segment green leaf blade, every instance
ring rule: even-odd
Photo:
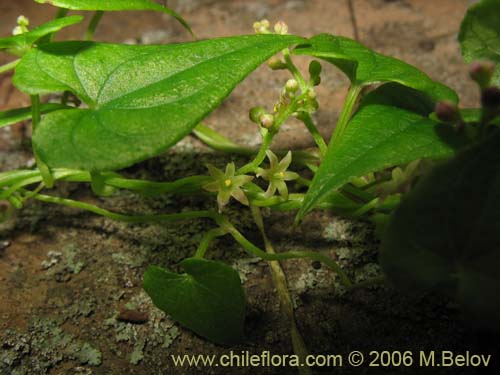
[[[500,2],[493,0],[483,0],[469,9],[461,25],[458,39],[461,45],[461,51],[465,61],[469,63],[478,60],[482,60],[486,59],[491,60],[497,64],[497,66],[491,82],[494,85],[500,85]]]
[[[463,142],[460,136],[450,127],[404,109],[382,104],[370,104],[362,107],[351,120],[343,135],[336,144],[334,148],[329,149],[312,182],[298,215],[299,220],[332,191],[339,188],[354,178],[387,168],[422,158],[443,158],[452,156],[456,148]]]
[[[245,301],[241,281],[237,272],[225,264],[207,260],[194,258],[188,258],[180,263],[187,274],[178,274],[172,273],[158,267],[149,267],[144,277],[144,288],[153,300],[154,304],[184,326],[198,334],[220,344],[231,345],[241,342],[244,335]]]
[[[263,35],[253,35],[160,46],[131,46],[86,42],[54,43],[28,53],[18,65],[13,83],[21,90],[31,95],[67,90],[74,93],[87,103],[91,110],[79,109],[62,113],[56,112],[46,115],[35,131],[33,142],[38,155],[52,168],[60,167],[96,171],[116,170],[157,155],[173,145],[185,136],[229,95],[236,85],[272,55],[290,45],[300,43],[303,39],[293,36]]]
[[[314,56],[325,60],[335,65],[347,75],[353,84],[360,85],[368,85],[389,82],[394,82],[424,92],[435,101],[448,100],[457,103],[458,98],[455,92],[446,86],[435,81],[416,68],[400,60],[377,53],[357,42],[348,38],[326,34],[320,34],[308,39],[308,46],[300,46],[293,51],[296,54]]]
[[[99,0],[35,0],[36,2],[44,4],[45,3],[49,3],[57,7],[73,10],[94,11],[131,11],[148,10],[162,12],[173,17],[187,29],[192,35],[193,33],[188,23],[177,13],[171,9],[149,0],[105,0],[107,1]]]
[[[24,50],[28,49],[41,38],[45,36],[56,32],[66,27],[73,25],[82,21],[84,17],[75,15],[73,16],[64,17],[50,21],[31,30],[26,33],[5,38],[0,38],[0,49],[15,49]]]

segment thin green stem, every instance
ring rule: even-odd
[[[13,196],[9,196],[7,199],[11,205],[17,209],[23,208],[22,207],[22,199],[17,195],[11,195]]]
[[[207,250],[211,243],[217,238],[223,236],[227,234],[227,232],[221,228],[215,228],[205,233],[202,239],[194,256],[196,258],[202,258],[204,257]]]
[[[258,150],[239,145],[233,142],[214,130],[200,123],[192,132],[205,144],[215,150],[245,156],[256,156],[260,150]],[[295,151],[292,151],[292,164],[310,167],[312,163],[318,162],[318,158],[310,152],[306,150],[299,150]],[[274,152],[281,157],[285,156],[288,150],[279,150]]]
[[[357,187],[352,184],[348,183],[339,189],[342,194],[352,200],[353,202],[365,204],[371,201],[376,198],[376,196],[367,191]]]
[[[9,71],[13,69],[17,66],[21,59],[17,59],[10,62],[1,66],[0,67],[0,74],[2,74]]]
[[[101,20],[104,13],[103,11],[96,11],[91,19],[85,34],[85,39],[89,41],[93,40],[96,29]]]
[[[256,154],[256,150],[236,144],[224,136],[220,134],[214,130],[208,127],[203,124],[198,124],[193,131],[194,135],[198,138],[204,143],[213,149],[219,151],[240,155],[247,156],[251,156]]]
[[[41,191],[43,190],[45,186],[43,185],[45,184],[41,183],[32,191],[29,191],[25,193],[22,197],[22,201],[24,202],[24,201],[29,199],[36,195]]]
[[[322,136],[319,132],[312,118],[309,113],[308,113],[303,112],[299,117],[303,122],[313,138],[320,150],[321,155],[323,158],[326,154],[328,147],[325,141]]]
[[[332,137],[330,141],[330,147],[334,147],[333,145],[339,140],[345,130],[350,119],[355,105],[357,101],[362,89],[362,85],[353,84],[350,88],[347,94],[346,99],[334,131]]]
[[[380,201],[380,198],[376,198],[361,207],[353,213],[352,212],[352,217],[358,218],[362,216],[368,212],[376,208]]]
[[[288,289],[286,276],[279,262],[277,261],[268,261],[271,271],[272,277],[279,297],[281,311],[284,318],[290,325],[290,330],[294,352],[303,362],[309,353],[296,322],[293,302]],[[266,252],[269,254],[276,254],[272,245],[265,231],[264,224],[260,208],[254,206],[250,206],[253,217],[264,241]],[[301,367],[299,373],[302,375],[312,375],[311,370],[307,367]]]
[[[270,148],[273,138],[276,133],[272,131],[268,130],[263,136],[263,141],[259,150],[257,154],[253,160],[239,169],[237,172],[239,174],[243,174],[253,172],[255,172],[260,165],[261,165],[264,160],[266,156],[266,151]]]
[[[278,133],[279,129],[284,122],[296,111],[298,103],[303,100],[306,94],[304,92],[303,94],[295,98],[282,112],[278,113],[275,119],[273,126],[269,129],[263,134],[263,141],[261,146],[254,160],[247,164],[242,167],[238,170],[238,174],[242,174],[251,172],[255,172],[260,165],[264,160],[266,156],[266,152],[269,148],[275,135]]]
[[[43,202],[57,204],[84,210],[115,220],[130,223],[161,222],[168,222],[184,220],[189,220],[199,218],[207,218],[217,220],[219,215],[211,211],[190,211],[173,214],[145,215],[127,215],[116,213],[110,211],[88,203],[63,198],[40,194],[36,194],[32,198]]]
[[[219,225],[227,231],[246,251],[253,255],[269,261],[275,260],[298,259],[303,259],[305,258],[322,262],[334,271],[339,277],[341,283],[347,288],[351,288],[352,283],[347,275],[334,260],[320,253],[311,251],[292,251],[276,254],[269,254],[259,248],[246,239],[226,218],[220,217],[218,220]]]
[[[302,75],[299,70],[293,62],[290,55],[290,50],[287,48],[282,51],[288,70],[290,71],[299,84],[299,88],[300,87],[302,92],[308,91],[309,87],[309,86]]]

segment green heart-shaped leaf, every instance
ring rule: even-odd
[[[117,11],[140,10],[149,10],[166,13],[179,21],[188,31],[192,33],[191,29],[185,20],[178,14],[172,10],[153,1],[149,0],[34,0],[39,3],[49,3],[57,7],[74,10],[95,11]]]
[[[10,49],[14,52],[18,51],[21,54],[27,51],[35,43],[44,36],[51,34],[71,25],[81,22],[84,18],[81,16],[69,16],[50,21],[35,28],[25,33],[5,38],[0,38],[0,49]]]
[[[419,182],[413,190],[403,198],[401,204],[392,215],[384,235],[381,248],[381,264],[389,278],[399,287],[410,290],[421,289],[431,289],[440,291],[457,298],[467,313],[481,324],[500,329],[498,289],[500,289],[500,214],[500,131],[496,131],[495,135],[459,154],[451,160],[435,168]]]
[[[497,0],[483,0],[469,9],[461,25],[459,36],[462,54],[466,62],[471,62],[475,60],[488,59],[497,63],[497,67],[492,80],[492,84],[496,85],[500,85],[500,46],[500,2]]]
[[[245,304],[243,291],[238,273],[230,267],[222,263],[196,258],[188,258],[181,262],[181,266],[185,270],[186,274],[176,274],[154,266],[149,267],[144,277],[144,288],[152,299],[155,305],[168,314],[176,321],[200,335],[220,344],[229,345],[241,342],[244,332]]]
[[[421,102],[414,100],[411,105],[402,104],[408,102],[402,97],[413,98],[416,93],[400,86],[394,88],[399,96],[393,93],[389,95],[389,89],[382,87],[366,97],[365,102],[354,116],[343,134],[334,147],[330,147],[313,179],[298,215],[299,220],[333,190],[337,189],[355,178],[369,173],[423,158],[443,158],[453,156],[454,150],[465,143],[465,138],[458,134],[449,126],[441,124],[409,109],[422,113],[428,112],[431,107],[425,101]],[[399,104],[407,109],[395,106]]]
[[[69,90],[89,105],[89,109],[78,109],[53,112],[44,116],[33,137],[34,147],[39,157],[51,168],[62,167],[95,171],[115,170],[157,155],[173,145],[186,135],[231,92],[234,87],[263,62],[278,51],[292,44],[299,43],[303,39],[293,36],[267,35],[254,35],[214,39],[189,43],[152,46],[137,46],[84,42],[68,42],[48,44],[25,55],[15,71],[14,83],[20,90],[32,95]]]
[[[353,84],[361,86],[385,82],[396,82],[402,85],[424,92],[435,101],[448,100],[457,103],[458,98],[455,92],[446,86],[434,81],[425,74],[416,68],[400,60],[377,53],[357,42],[348,38],[326,34],[320,34],[309,39],[307,46],[296,48],[293,52],[297,54],[314,56],[325,60],[335,65],[347,75]]]

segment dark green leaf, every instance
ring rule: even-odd
[[[0,127],[8,126],[19,122],[31,119],[32,115],[32,107],[26,107],[0,112]],[[40,105],[40,110],[42,114],[49,113],[58,110],[66,109],[71,108],[60,104],[52,103],[49,103]]]
[[[435,101],[448,100],[457,103],[458,98],[455,92],[446,86],[434,81],[418,69],[400,60],[377,53],[355,41],[344,37],[325,34],[320,34],[309,39],[307,45],[295,49],[293,53],[314,56],[325,60],[335,65],[344,72],[354,85],[367,85],[385,82],[396,82],[402,85],[424,92]]]
[[[58,31],[68,26],[81,22],[84,18],[81,16],[69,16],[50,21],[35,28],[26,33],[18,35],[0,39],[0,49],[12,49],[21,52],[25,52],[36,42],[43,37]]]
[[[491,138],[464,151],[451,160],[436,167],[417,184],[413,191],[403,198],[401,205],[392,215],[383,239],[381,251],[381,263],[389,278],[397,285],[408,290],[423,289],[439,290],[457,298],[469,315],[485,324],[500,329],[498,289],[500,289],[500,152],[500,130],[496,132]]]
[[[139,10],[151,10],[165,13],[175,18],[191,33],[192,33],[191,29],[187,22],[178,14],[172,10],[153,1],[149,0],[34,0],[39,3],[49,3],[57,7],[74,10],[95,11],[116,11]]]
[[[242,341],[244,331],[245,304],[243,291],[238,273],[230,267],[222,263],[196,258],[188,258],[181,262],[181,266],[185,270],[186,274],[176,274],[154,266],[149,267],[144,277],[144,288],[152,299],[155,305],[164,311],[181,324],[198,334],[220,344],[231,345]]]
[[[55,91],[72,91],[91,108],[52,112],[44,117],[34,134],[34,146],[40,158],[50,167],[64,167],[97,171],[115,170],[157,155],[173,145],[187,134],[230,93],[235,86],[266,59],[287,46],[302,41],[299,37],[272,35],[255,35],[224,38],[188,43],[158,46],[136,46],[83,42],[54,43],[32,51],[25,56],[17,67],[14,82],[19,89],[31,95],[43,94]]]
[[[419,114],[426,117],[430,115],[435,110],[435,102],[428,96],[422,92],[402,85],[394,82],[390,82],[382,85],[375,90],[366,95],[361,104],[361,107],[374,104],[378,104],[397,107],[403,109]]]
[[[339,188],[351,180],[369,173],[423,158],[442,158],[452,156],[456,148],[463,143],[462,137],[457,134],[451,127],[436,122],[420,115],[397,107],[378,104],[364,105],[356,114],[334,148],[330,148],[318,170],[308,191],[298,215],[299,220],[328,194],[333,190]]]
[[[466,62],[471,62],[475,60],[487,59],[496,62],[497,66],[495,73],[492,79],[492,84],[496,85],[500,85],[500,4],[499,0],[484,0],[469,9],[461,25],[459,36],[459,40],[461,44],[462,54]]]

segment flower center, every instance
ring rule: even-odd
[[[224,183],[226,187],[229,187],[232,183],[231,179],[226,179],[224,182]]]

